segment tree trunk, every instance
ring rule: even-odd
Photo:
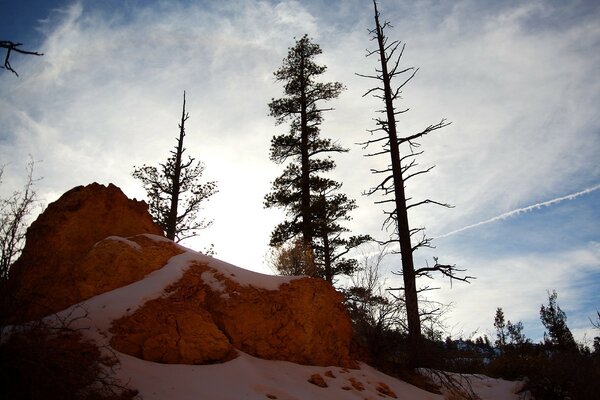
[[[303,221],[302,224],[303,244],[310,247],[312,253],[313,238],[312,225],[311,203],[310,194],[310,177],[309,154],[309,137],[307,107],[306,86],[304,59],[302,57],[300,66],[301,82],[301,171],[301,213]]]
[[[174,172],[172,178],[172,188],[170,209],[168,216],[166,234],[167,238],[171,240],[175,240],[178,209],[178,203],[180,191],[180,181],[182,164],[181,164],[183,149],[183,142],[185,134],[185,124],[186,116],[185,107],[186,105],[185,94],[184,90],[183,102],[182,117],[181,116],[180,131],[175,156],[175,161]]]
[[[329,241],[328,234],[326,231],[323,236],[324,261],[325,279],[328,283],[332,284],[333,275],[331,265],[331,251]]]

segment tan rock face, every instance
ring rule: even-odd
[[[226,359],[230,354],[227,344],[255,356],[267,359],[284,360],[305,364],[350,366],[349,348],[352,332],[350,322],[341,303],[342,297],[326,282],[318,279],[302,278],[280,286],[279,290],[269,290],[240,285],[205,265],[195,264],[188,269],[180,281],[170,287],[168,297],[149,301],[131,315],[114,322],[112,331],[114,335],[111,344],[116,350],[145,359],[170,363],[203,363]],[[187,336],[182,328],[182,315],[192,315],[188,312],[198,315],[196,319],[187,319],[189,328]],[[214,284],[208,286],[202,277],[209,273]],[[214,279],[219,281],[223,291],[215,290]],[[220,350],[208,356],[205,351],[211,348]],[[168,338],[178,337],[180,342]]]
[[[142,257],[130,244],[122,243],[110,254],[104,254],[93,246],[98,242],[110,236],[126,237],[146,233],[162,236],[162,230],[154,224],[147,211],[147,205],[143,202],[128,199],[115,185],[105,186],[95,183],[87,186],[76,187],[48,206],[27,231],[26,244],[22,254],[10,270],[10,284],[15,294],[20,314],[15,318],[22,320],[38,318],[57,311],[97,294],[134,282],[153,270],[164,265],[165,257],[154,260],[151,255],[154,250],[148,250],[148,255]],[[114,257],[131,264],[121,268],[115,268]],[[176,246],[171,245],[171,254],[177,254]],[[116,256],[123,249],[126,254]]]
[[[232,347],[229,340],[215,324],[210,314],[204,309],[206,293],[199,275],[187,272],[181,280],[167,289],[168,296],[148,301],[131,315],[120,319],[114,322],[111,331],[113,335],[111,342],[112,347],[122,352],[145,360],[173,364],[203,364],[225,360],[232,356]]]

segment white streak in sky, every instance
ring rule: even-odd
[[[497,221],[506,219],[513,216],[556,204],[563,201],[572,200],[584,195],[588,194],[596,190],[600,189],[600,184],[599,184],[578,192],[550,200],[507,212],[489,219],[472,224],[436,237],[436,238],[444,238],[463,231]]]

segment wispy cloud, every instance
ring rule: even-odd
[[[525,207],[516,209],[482,221],[472,224],[463,227],[438,236],[435,238],[444,238],[464,231],[498,221],[504,220],[508,218],[547,207],[566,201],[573,200],[579,197],[590,193],[596,190],[600,189],[600,184],[599,184],[575,193],[538,203]]]

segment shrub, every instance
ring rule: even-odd
[[[136,398],[137,392],[121,385],[112,375],[113,368],[119,362],[111,353],[103,352],[92,342],[84,339],[79,332],[67,327],[56,328],[43,323],[37,323],[32,326],[26,327],[24,331],[11,333],[0,345],[0,387],[2,387],[3,398],[14,400],[26,399],[97,400],[123,400]]]

